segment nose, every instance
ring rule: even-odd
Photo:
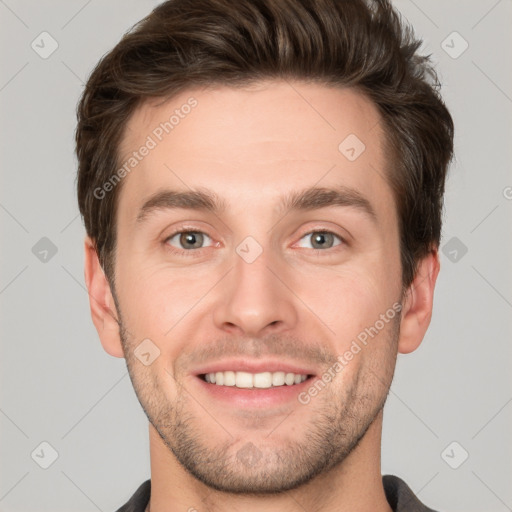
[[[248,262],[237,254],[233,256],[234,267],[224,280],[221,293],[213,317],[216,326],[226,332],[255,337],[267,334],[286,331],[295,327],[298,318],[297,299],[289,285],[284,268],[279,266],[265,251],[252,262]]]

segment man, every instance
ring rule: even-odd
[[[439,85],[427,58],[415,54],[420,44],[385,0],[171,0],[160,5],[101,60],[89,79],[77,112],[78,201],[85,224],[85,278],[89,293],[92,318],[106,352],[125,359],[134,388],[149,421],[151,476],[119,511],[173,512],[178,510],[309,511],[429,511],[401,478],[379,472],[383,408],[393,377],[397,353],[408,353],[418,348],[430,323],[434,289],[439,269],[438,251],[445,176],[452,156],[453,122],[437,91]]]

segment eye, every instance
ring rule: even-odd
[[[176,247],[181,250],[185,250],[189,251],[193,249],[198,249],[203,248],[203,244],[207,238],[211,243],[211,238],[204,233],[196,231],[179,231],[167,237],[164,242],[172,247]]]
[[[301,240],[311,238],[310,246],[306,248],[311,248],[316,250],[329,249],[340,244],[345,241],[339,236],[334,233],[327,231],[313,231],[308,233],[301,238]],[[335,242],[337,238],[340,242],[336,243]],[[299,246],[304,247],[303,244]]]

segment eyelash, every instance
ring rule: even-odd
[[[202,247],[198,249],[181,250],[174,247],[167,242],[178,234],[191,233],[197,233],[205,235],[211,240],[213,239],[207,233],[193,229],[180,229],[173,232],[162,241],[168,251],[172,254],[189,257],[201,257],[200,249],[205,249],[208,247]],[[333,235],[339,239],[341,243],[330,248],[326,249],[309,249],[317,254],[334,250],[341,245],[348,245],[345,239],[335,232],[323,229],[314,229],[303,234],[299,240],[300,240],[309,235],[316,233],[329,234]]]

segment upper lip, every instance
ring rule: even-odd
[[[272,359],[253,360],[236,358],[237,359],[227,359],[210,363],[195,369],[193,373],[196,375],[228,371],[242,371],[252,373],[275,372],[282,371],[286,373],[290,373],[306,375],[314,375],[315,371],[310,367],[299,364]]]

